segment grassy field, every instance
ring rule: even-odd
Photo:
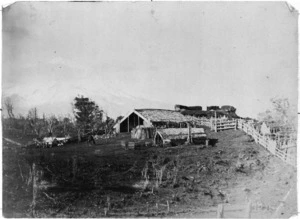
[[[216,217],[217,204],[224,203],[225,209],[225,217],[241,217],[245,216],[244,209],[249,199],[252,203],[253,215],[258,217],[270,217],[289,190],[295,191],[296,177],[296,169],[286,164],[271,155],[240,130],[232,130],[217,133],[208,132],[209,138],[215,139],[216,145],[205,147],[197,145],[181,146],[167,148],[145,147],[138,150],[123,150],[119,141],[129,139],[129,135],[123,135],[113,139],[99,141],[97,145],[89,146],[85,143],[76,144],[69,144],[62,147],[42,149],[24,149],[4,141],[3,160],[3,213],[5,217],[144,217]],[[291,192],[279,217],[287,218],[297,213],[296,192]],[[33,174],[37,182],[36,204],[32,206],[33,198]],[[36,173],[32,173],[33,163],[36,167]],[[10,134],[9,139],[19,140]]]

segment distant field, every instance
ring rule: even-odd
[[[40,187],[37,193],[34,216],[39,217],[104,217],[106,211],[106,216],[117,217],[157,216],[164,217],[216,217],[216,208],[219,203],[225,203],[225,209],[225,216],[243,217],[244,212],[236,209],[246,204],[246,198],[251,199],[255,208],[252,214],[264,217],[270,217],[290,188],[294,188],[296,180],[296,170],[272,156],[241,131],[232,130],[216,133],[208,131],[208,136],[217,140],[217,144],[206,148],[198,145],[180,146],[167,148],[145,147],[139,150],[124,150],[120,145],[120,140],[129,140],[130,135],[124,135],[117,138],[99,141],[97,145],[89,146],[85,143],[73,143],[61,147],[41,149],[22,149],[13,145],[7,145],[3,151],[3,212],[5,217],[32,217],[32,210],[33,188],[30,171],[34,162],[37,170],[37,183]],[[288,217],[296,213],[296,192],[288,198],[282,217]],[[161,181],[157,180],[157,170],[163,169]],[[146,172],[149,181],[142,175]],[[243,164],[244,168],[239,168],[239,162]],[[167,212],[167,201],[170,205]],[[233,210],[226,212],[231,206]],[[15,140],[19,140],[10,135]]]

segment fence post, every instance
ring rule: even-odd
[[[214,125],[216,126],[214,128],[216,133],[218,131],[217,128],[217,121],[215,121]]]
[[[218,206],[217,213],[217,218],[224,218],[224,208],[223,204],[219,204]]]

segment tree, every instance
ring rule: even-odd
[[[124,117],[125,116],[120,116],[122,115],[118,116],[116,119],[116,123],[117,122],[121,121]]]
[[[112,118],[111,119],[108,115],[105,122],[105,132],[106,134],[110,134],[113,129],[113,127],[115,123],[115,122]]]
[[[59,116],[58,119],[58,124],[55,128],[56,131],[54,131],[60,135],[64,136],[69,135],[74,135],[77,131],[71,115],[67,115],[63,116]]]
[[[48,133],[51,137],[54,131],[54,128],[58,125],[58,121],[56,117],[53,115],[45,119],[46,121]]]
[[[275,122],[285,127],[289,127],[293,129],[294,130],[296,130],[297,126],[297,109],[288,102],[290,101],[286,98],[272,98],[271,101],[273,108],[273,109],[265,111],[265,112],[259,114],[258,116],[259,120],[264,121],[271,122]]]
[[[86,97],[82,96],[77,96],[79,97],[75,97],[73,105],[73,112],[75,117],[77,129],[78,131],[78,136],[79,138],[81,133],[85,134],[93,130],[94,129],[97,122],[102,121],[103,113],[103,112],[95,102]]]
[[[37,108],[34,108],[30,109],[27,116],[27,120],[29,121],[29,125],[34,132],[34,133],[40,137],[41,137],[42,132],[45,126],[43,119],[39,119],[38,114]]]
[[[6,97],[4,101],[5,106],[8,114],[9,118],[14,118],[13,109],[14,109],[12,101],[10,97]]]

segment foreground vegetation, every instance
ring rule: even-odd
[[[6,217],[127,217],[145,216],[190,217],[216,217],[216,209],[219,202],[232,207],[225,209],[225,217],[243,217],[243,212],[240,206],[251,200],[253,207],[253,215],[261,217],[271,217],[283,198],[290,189],[295,189],[296,177],[296,170],[292,167],[283,163],[278,159],[272,156],[241,131],[232,130],[218,133],[208,132],[208,137],[216,140],[210,146],[204,147],[199,145],[181,146],[167,148],[145,147],[138,150],[124,150],[120,145],[121,140],[128,139],[129,135],[122,135],[112,139],[101,140],[97,145],[89,146],[85,143],[72,143],[59,148],[35,149],[24,149],[7,142],[3,151],[3,212]],[[296,191],[288,197],[284,208],[280,215],[287,218],[296,213]],[[33,174],[33,162],[36,166]],[[34,188],[34,179],[37,186]]]

